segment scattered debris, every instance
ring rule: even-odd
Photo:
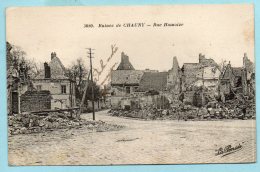
[[[102,121],[90,121],[83,119],[78,119],[71,117],[71,115],[67,113],[63,112],[53,112],[49,113],[37,114],[26,113],[10,116],[8,116],[9,132],[10,135],[23,134],[37,133],[41,132],[50,131],[57,130],[55,129],[79,128],[83,127],[89,130],[92,130],[97,132],[101,132],[121,129],[123,126],[109,124]]]
[[[171,104],[170,108],[164,109],[159,109],[154,106],[146,106],[142,108],[138,108],[130,110],[120,109],[114,109],[109,111],[110,115],[114,116],[118,116],[136,118],[150,120],[162,119],[183,120],[206,120],[229,119],[240,119],[244,120],[249,119],[255,119],[255,99],[247,99],[235,98],[237,99],[228,100],[224,103],[216,101],[212,101],[208,102],[205,106],[199,107],[194,106],[185,104],[180,101],[176,103]]]

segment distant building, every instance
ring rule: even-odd
[[[147,91],[152,90],[161,91],[165,91],[167,88],[167,72],[159,72],[156,70],[144,69],[146,70],[135,70],[133,66],[129,60],[128,56],[122,52],[121,55],[121,61],[117,69],[111,72],[111,90],[112,96],[129,96],[135,94],[141,94]]]
[[[112,96],[127,96],[137,91],[139,87],[141,78],[142,78],[144,72],[140,70],[116,70],[111,72],[111,84]]]
[[[51,60],[49,64],[45,62],[44,65],[44,70],[42,71],[32,80],[34,87],[37,91],[46,90],[50,91],[51,97],[52,95],[51,104],[51,109],[60,108],[67,108],[75,106],[75,82],[65,75],[65,68],[60,60],[57,56],[55,52],[51,53]]]
[[[221,76],[220,75],[220,80],[219,91],[225,94],[225,95],[230,94],[233,90],[233,92],[239,90],[240,88],[240,91],[237,91],[243,93],[244,95],[248,95],[249,93],[254,92],[255,88],[255,69],[254,65],[248,58],[246,53],[245,52],[243,59],[243,67],[232,67],[230,63],[225,67],[223,72]]]
[[[172,68],[166,72],[160,72],[156,70],[135,70],[128,57],[125,53],[121,53],[121,62],[116,70],[111,72],[111,95],[112,105],[118,106],[121,100],[124,100],[121,102],[127,102],[130,107],[130,99],[139,97],[140,98],[149,95],[163,95],[172,102],[176,102],[181,101],[187,104],[202,106],[210,101],[214,101],[220,90],[225,94],[230,94],[232,88],[241,86],[241,90],[245,95],[254,91],[255,86],[254,71],[254,65],[245,55],[243,59],[244,66],[236,68],[228,64],[223,72],[217,63],[213,59],[204,57],[206,56],[199,53],[199,59],[198,63],[184,63],[181,69],[180,68],[176,57],[173,57]]]
[[[204,56],[200,54],[199,57],[199,63],[184,63],[182,68],[180,68],[176,57],[173,58],[173,62],[172,67],[168,72],[159,72],[155,70],[148,70],[150,69],[142,70],[135,70],[133,66],[129,60],[129,57],[123,53],[121,55],[121,62],[116,70],[111,72],[111,84],[114,95],[120,96],[125,95],[129,95],[134,93],[143,92],[151,90],[160,91],[165,91],[169,92],[173,94],[178,94],[188,89],[193,86],[203,86],[207,87],[212,90],[216,90],[217,88],[219,77],[221,73],[219,67],[213,59],[208,59]]]

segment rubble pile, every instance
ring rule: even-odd
[[[147,106],[141,109],[123,110],[122,109],[112,110],[108,113],[113,116],[118,116],[136,118],[144,119],[149,120],[163,119],[182,120],[207,120],[230,119],[255,119],[255,104],[254,99],[243,101],[236,99],[232,99],[234,100],[229,100],[224,103],[216,101],[212,101],[207,103],[207,105],[200,107],[185,104],[180,101],[177,103],[171,104],[170,108],[164,109],[159,109],[153,106]]]
[[[98,132],[116,130],[123,128],[121,127],[123,126],[108,124],[102,121],[88,121],[88,120],[71,117],[71,115],[67,113],[63,112],[50,112],[52,113],[34,114],[27,113],[23,114],[17,114],[12,116],[8,116],[9,134],[12,135],[21,134],[40,133],[38,132],[52,131],[58,129],[82,128],[83,127],[89,130],[93,130]]]

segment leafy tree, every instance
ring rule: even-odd
[[[92,86],[93,84],[94,96],[94,100],[96,101],[101,97],[101,93],[100,88],[94,81],[92,84],[91,80],[88,85],[86,96],[87,101],[88,100],[92,100]]]

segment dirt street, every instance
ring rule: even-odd
[[[171,121],[167,120],[161,121],[145,121],[133,119],[107,116],[106,111],[96,113],[96,120],[102,120],[109,123],[127,126],[120,131],[98,132],[93,132],[82,129],[60,130],[46,133],[19,135],[9,137],[9,165],[98,165],[121,164],[162,164],[195,163],[214,163],[251,162],[256,160],[255,120],[236,120],[214,121]],[[239,148],[224,155],[225,154],[216,155],[216,151],[229,145]],[[81,117],[91,119],[91,114],[85,114]]]

